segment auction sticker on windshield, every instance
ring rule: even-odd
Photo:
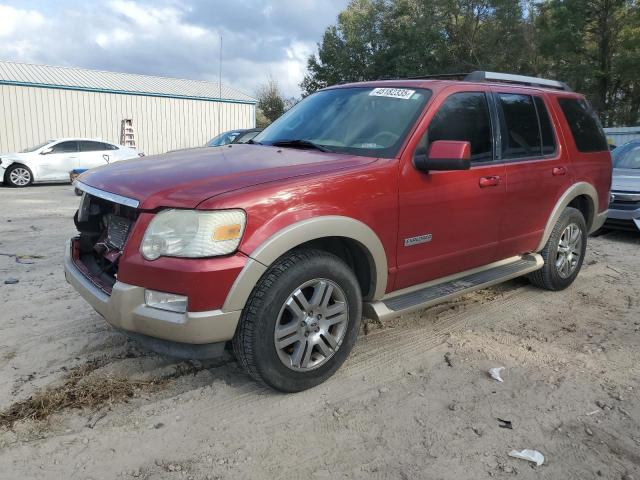
[[[393,98],[406,99],[404,100],[410,99],[415,92],[415,90],[406,89],[400,88],[376,88],[371,91],[369,95],[372,96],[389,97]]]

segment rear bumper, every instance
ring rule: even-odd
[[[207,344],[227,341],[233,338],[241,311],[228,311],[216,310],[180,313],[171,312],[150,307],[145,304],[145,288],[120,282],[116,282],[109,296],[91,282],[75,265],[71,253],[71,245],[68,241],[65,254],[65,278],[90,305],[114,327],[133,333],[184,344]]]

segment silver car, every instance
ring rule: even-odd
[[[640,230],[640,140],[634,140],[612,150],[613,172],[611,199],[607,221],[604,226],[636,231]]]

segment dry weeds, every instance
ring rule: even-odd
[[[131,380],[122,376],[91,374],[102,365],[97,361],[92,361],[70,370],[62,385],[50,386],[39,390],[26,400],[16,402],[0,414],[0,427],[11,428],[16,422],[28,419],[37,420],[45,420],[53,414],[66,409],[98,408],[115,403],[126,401],[139,392],[153,392],[158,390],[166,383],[166,379],[145,381]]]

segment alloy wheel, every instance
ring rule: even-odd
[[[296,288],[288,297],[281,308],[275,325],[274,342],[279,358],[285,366],[296,371],[305,371],[317,368],[327,362],[338,350],[346,334],[349,319],[346,295],[340,286],[332,280],[321,278],[308,281]]]
[[[558,246],[556,259],[555,263],[557,272],[560,277],[565,279],[571,276],[577,268],[580,258],[582,250],[582,230],[574,223],[570,223],[564,230],[560,238]]]
[[[9,175],[9,179],[12,184],[18,186],[25,186],[29,184],[31,180],[31,173],[26,168],[22,167],[17,167],[12,170]]]

